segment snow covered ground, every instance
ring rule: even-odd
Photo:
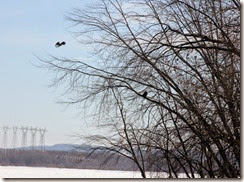
[[[5,166],[0,166],[0,178],[141,178],[140,172],[122,171],[97,170],[79,169],[54,168],[36,167],[25,167]]]
[[[32,167],[4,166],[0,166],[0,178],[142,178],[140,172],[136,171],[137,172],[129,171],[122,171],[102,170],[79,169],[78,169],[56,168],[36,167]],[[165,173],[161,173],[159,178],[167,178],[169,174]],[[151,173],[146,173],[147,177],[155,178],[150,174]],[[179,177],[182,178],[186,178],[185,174],[180,174]]]

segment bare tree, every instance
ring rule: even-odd
[[[103,127],[113,129],[112,136],[89,136],[94,141],[102,141],[107,151],[125,155],[133,161],[141,172],[143,177],[147,177],[145,171],[167,172],[170,177],[179,177],[179,173],[185,173],[186,177],[192,178],[197,177],[240,177],[240,2],[235,0],[228,1],[218,0],[203,0],[199,1],[189,0],[143,0],[135,1],[103,0],[98,4],[85,10],[76,9],[69,14],[69,19],[76,24],[79,29],[77,37],[83,37],[83,42],[94,47],[94,51],[97,62],[89,63],[85,61],[53,57],[47,60],[42,60],[45,66],[57,73],[53,85],[64,84],[68,86],[67,93],[76,94],[64,103],[72,104],[93,103],[100,106],[98,112],[103,119]]]

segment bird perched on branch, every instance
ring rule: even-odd
[[[145,91],[142,96],[142,97],[146,98],[148,93],[149,92]]]
[[[63,42],[59,43],[61,42],[57,42],[55,45],[56,48],[57,46],[57,48],[66,44],[64,41]]]

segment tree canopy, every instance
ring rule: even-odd
[[[177,178],[180,173],[185,173],[187,177],[227,178],[240,177],[240,36],[240,2],[236,0],[142,0],[101,0],[98,4],[82,9],[75,9],[68,15],[68,19],[77,25],[77,38],[81,38],[82,42],[93,47],[97,62],[53,57],[47,60],[42,60],[45,66],[56,73],[54,84],[63,84],[67,86],[67,93],[74,95],[66,103],[71,104],[96,103],[98,108],[100,126],[112,131],[106,135],[100,135],[84,136],[87,140],[101,144],[93,150],[101,149],[106,150],[109,156],[116,153],[131,159],[140,171],[143,177],[147,177],[145,171],[151,171],[155,173],[167,172],[170,177]]]

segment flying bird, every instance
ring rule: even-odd
[[[55,47],[60,47],[61,43],[60,45],[60,42],[57,42],[55,45]]]
[[[142,96],[142,97],[146,98],[148,93],[146,92],[148,91],[145,91]]]
[[[56,48],[57,46],[57,48],[66,44],[64,41],[63,42],[59,43],[61,42],[57,42],[55,45]]]
[[[60,45],[65,45],[67,43],[63,41],[63,42],[60,43]]]

